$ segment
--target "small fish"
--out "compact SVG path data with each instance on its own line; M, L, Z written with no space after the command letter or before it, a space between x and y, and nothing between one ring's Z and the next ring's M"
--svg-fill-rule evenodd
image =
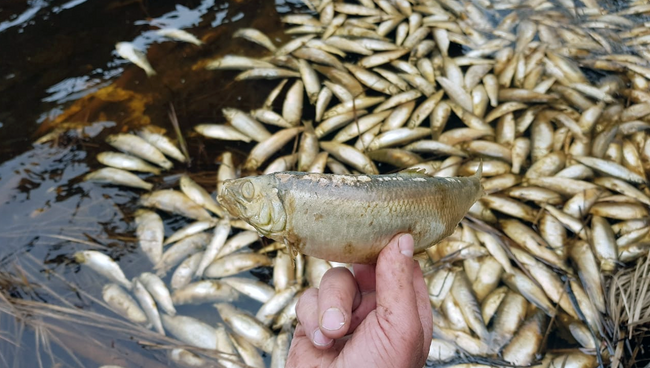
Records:
M186 195L180 191L172 190L159 190L142 196L140 199L140 205L147 207L156 208L164 211L181 215L190 218L202 221L211 221L213 218L204 208L194 202Z
M231 230L231 227L229 219L222 219L217 224L214 230L212 238L205 250L204 255L196 270L195 277L198 278L202 277L205 270L210 263L214 260L221 250L227 239Z
M168 137L164 135L159 132L152 126L147 126L137 132L138 135L146 141L158 149L164 154L175 159L180 162L185 162L188 160L184 155Z
M220 281L230 286L238 292L262 303L265 303L275 295L275 290L264 282L259 281L244 277L237 277L233 276L220 279Z
M164 225L159 215L152 211L140 209L135 212L136 233L140 247L153 265L157 264L161 260L163 251Z
M266 326L270 327L274 319L291 301L296 293L301 289L301 285L294 285L278 292L271 298L261 306L256 315L256 318Z
M220 258L229 255L254 243L260 240L259 234L255 231L245 230L229 238L218 253L216 258Z
M161 173L160 169L153 166L141 159L130 155L116 152L102 152L97 155L97 160L101 163L108 166L119 169L131 171L148 172L158 176Z
M139 189L150 190L153 188L153 184L147 182L141 179L136 175L125 170L107 167L108 168L103 168L90 173L84 176L84 181L126 186Z
M228 125L218 124L201 124L194 127L195 131L204 136L210 138L222 140L250 142L252 139L247 135L241 132L233 127Z
M190 283L195 273L199 263L203 256L204 252L200 250L200 252L195 253L188 257L178 265L174 271L171 278L170 285L172 290L176 290L182 288Z
M202 187L194 181L187 174L183 174L180 179L180 187L182 192L195 203L209 210L213 213L219 216L223 216L223 211L212 196Z
M213 302L231 302L237 300L240 295L232 287L220 280L205 280L191 283L181 288L174 290L172 296L172 300L175 305L185 305L192 304L196 305Z
M265 326L252 316L227 303L216 303L214 306L225 323L238 335L245 339L253 345L267 353L272 353L275 340L275 336L270 329Z
M136 278L134 278L133 282L133 292L140 305L147 316L149 321L157 332L165 336L165 333L157 306L153 298L149 293L141 282Z
M176 311L173 304L170 293L165 284L157 275L149 272L144 272L137 278L144 286L154 299L159 307L160 307L168 314L172 316L176 314Z
M106 255L97 251L79 251L74 254L74 258L78 263L83 264L99 274L129 290L132 288L132 283L125 276L121 268L113 259Z
M102 296L104 300L116 313L134 323L145 325L148 323L147 316L134 299L123 289L118 284L109 283L103 287Z
M270 368L285 368L289 351L291 343L291 339L292 335L290 327L285 327L287 328L283 328L276 338L275 343L271 357L271 361Z
M164 241L162 245L168 245L187 237L204 231L210 229L216 225L215 221L209 220L211 221L198 221L191 223L184 227L178 230Z
M163 276L172 268L194 254L203 251L210 240L210 235L206 233L199 233L181 240L170 247L163 253L161 260L154 268L159 276Z
M216 329L208 324L192 317L179 315L173 316L162 314L161 317L164 328L173 336L181 341L193 346L205 349L218 349L216 331Z
M246 365L255 368L266 368L266 364L262 355L258 349L244 338L236 334L228 332L228 335L233 345Z
M106 142L117 149L126 153L134 155L157 165L167 170L171 169L173 167L173 163L166 159L162 152L148 142L134 134L115 134L107 137Z
M135 64L146 72L148 78L157 74L147 59L145 53L141 50L136 48L132 43L128 42L118 42L115 46L118 55L123 58L128 60Z
M195 45L199 46L203 45L203 42L197 38L197 37L186 31L174 28L166 28L162 29L156 30L156 34L165 37L185 42L191 43Z
M208 266L204 272L204 276L210 278L218 278L230 276L259 267L270 266L272 265L272 261L268 256L252 253L236 253L215 260Z
M295 282L294 273L294 267L291 256L287 253L282 251L278 251L274 264L273 271L273 283L276 291L278 292L288 287Z
M247 40L258 44L263 46L272 52L276 52L276 47L272 42L265 34L258 30L253 28L241 28L236 31L233 35L234 38L243 38Z

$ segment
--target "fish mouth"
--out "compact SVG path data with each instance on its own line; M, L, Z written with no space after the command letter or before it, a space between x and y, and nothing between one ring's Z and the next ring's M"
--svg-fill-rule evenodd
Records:
M237 197L233 194L231 189L228 187L224 187L221 192L217 197L218 202L226 209L231 216L237 218L241 217L242 211L242 205L237 201Z

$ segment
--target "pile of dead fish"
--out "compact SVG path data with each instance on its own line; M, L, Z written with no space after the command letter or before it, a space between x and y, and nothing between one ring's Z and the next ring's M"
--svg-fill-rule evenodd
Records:
M154 126L148 126L133 134L115 134L108 137L106 142L123 153L105 151L98 154L96 158L100 163L107 166L90 173L83 177L85 181L118 185L149 190L153 189L153 184L146 182L131 171L158 175L164 170L170 170L174 165L166 156L170 157L180 162L186 162L187 158L183 154L165 134L161 129Z
M623 9L605 8L593 1L556 1L360 0L356 3L304 0L312 12L282 17L295 39L279 47L256 29L241 29L233 35L267 47L269 55L260 59L230 55L206 63L208 69L242 70L235 80L274 79L281 80L260 108L248 112L233 107L222 109L227 124L201 124L194 129L207 138L256 143L242 167L236 168L229 151L222 156L215 193L223 180L245 175L292 170L315 172L378 174L401 169L417 169L433 176L464 176L473 174L482 161L485 194L453 235L428 250L430 261L422 265L434 270L427 277L435 327L429 357L431 363L482 362L486 364L590 367L608 363L617 368L626 354L625 331L614 337L607 290L609 275L647 255L649 246L647 170L650 164L650 28L639 19L650 11L648 4L632 1ZM260 238L247 224L226 217L211 194L184 176L178 190L162 190L142 196L141 205L197 220L165 240L161 218L152 210L139 210L136 221L140 246L150 259L155 273L144 273L129 282L111 259L94 251L80 252L77 259L113 281L104 288L104 299L124 317L198 347L233 352L234 359L255 367L264 366L259 351L273 354L273 366L284 366L297 298L306 287L318 286L321 276L333 263L298 255L293 266L291 258L277 242L255 253L248 247ZM213 303L226 325L212 326L190 316L175 314L175 304ZM273 266L273 287L235 275L259 266ZM228 304L242 294L263 304L254 316ZM166 168L167 163L121 143L117 148ZM175 350L176 358L200 359L186 350ZM570 342L554 353L559 336ZM168 283L161 280L175 268ZM132 291L138 303L125 291Z

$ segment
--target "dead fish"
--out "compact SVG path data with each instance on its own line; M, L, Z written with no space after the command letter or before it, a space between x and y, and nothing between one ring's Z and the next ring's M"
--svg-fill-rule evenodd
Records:
M160 169L150 164L139 158L126 154L115 152L102 152L97 155L97 160L102 164L113 167L113 168L131 171L147 172L156 175L160 175Z
M166 28L162 29L158 29L155 33L161 36L190 43L199 46L203 45L203 42L197 38L197 37L186 31L174 28Z
M149 321L157 332L165 336L165 333L155 301L138 278L134 278L132 282L133 286L133 292L140 305L147 316Z
M162 314L161 317L164 328L173 336L181 341L193 346L205 349L218 349L217 342L216 329L208 324L192 317L179 315L173 316Z
M223 216L223 211L212 196L202 187L190 178L187 174L183 174L180 179L180 188L183 193L195 203L211 211L211 212L220 216Z
M269 38L265 34L258 30L253 28L240 28L233 34L233 38L243 38L245 39L263 46L272 52L276 52L276 47Z
M146 141L158 149L167 156L171 157L180 162L185 162L188 160L185 156L168 137L158 132L155 128L151 126L147 126L137 132L138 135Z
M150 190L153 188L153 184L147 182L141 179L136 175L125 170L108 167L106 167L90 173L84 176L84 181L108 184L118 185L141 189Z
M219 314L226 324L238 335L242 337L255 346L268 353L272 352L275 341L275 337L271 330L265 326L252 316L227 303L218 303L213 306L218 310Z
M158 306L162 308L164 312L172 316L176 314L176 311L174 307L170 293L164 282L155 274L148 272L144 272L137 278L144 286L154 299Z
M110 257L97 251L79 251L74 254L74 258L77 263L83 264L104 277L120 285L129 290L132 288L132 283L125 276L119 265Z
M135 47L132 43L128 42L119 42L115 44L115 48L118 55L123 58L132 62L145 71L148 77L156 75L155 71L147 59L145 53L141 50Z
M202 124L194 127L195 131L204 136L210 138L222 140L238 141L242 141L247 143L253 140L249 136L241 132L233 127L228 125L216 124Z
M132 154L157 165L167 170L171 169L173 167L173 163L166 159L162 152L143 139L133 134L115 134L107 137L106 142L115 148L126 153Z
M163 251L164 225L159 215L152 211L144 209L140 209L135 212L136 233L140 247L150 261L154 265L161 261Z
M140 198L140 203L142 206L156 208L164 211L181 215L193 219L205 221L211 221L212 217L204 208L194 202L182 192L173 190L159 190L145 195Z
M188 284L181 288L174 290L172 296L172 300L175 305L195 305L213 302L231 302L237 300L239 295L231 286L219 280L204 280Z
M110 283L103 287L102 292L102 296L104 300L116 313L134 323L146 325L148 321L147 316L134 299L123 289L118 284Z
M219 200L234 217L241 218L253 225L260 233L279 242L284 242L304 254L322 259L354 263L373 263L381 250L393 236L401 232L409 232L414 236L417 253L450 234L471 206L482 194L479 171L471 178L434 178L420 174L366 175L340 175L288 172L227 181ZM383 207L369 207L369 203L384 203ZM398 209L405 212L397 217L394 212ZM399 196L390 188L399 188Z

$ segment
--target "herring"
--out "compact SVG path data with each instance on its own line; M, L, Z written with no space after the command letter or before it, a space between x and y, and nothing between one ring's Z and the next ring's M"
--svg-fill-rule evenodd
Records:
M373 263L382 249L397 233L408 232L414 236L416 252L420 252L450 234L472 205L482 194L479 169L472 178L434 178L421 174L359 175L310 174L295 172L286 172L226 181L219 200L233 217L241 218L253 225L260 233L272 239L286 244L304 254L333 261L356 263Z

